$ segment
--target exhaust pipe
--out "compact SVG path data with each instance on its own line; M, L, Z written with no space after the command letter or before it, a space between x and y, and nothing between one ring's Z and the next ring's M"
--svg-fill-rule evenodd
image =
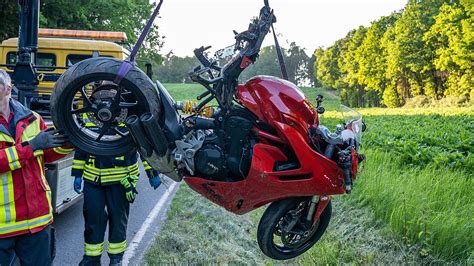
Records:
M140 116L140 120L142 127L145 132L147 138L152 145L158 156L162 157L167 153L168 149L168 141L161 128L158 121L153 114L148 112Z
M129 117L128 117L125 122L126 125L129 129L131 134L134 141L138 146L140 150L140 154L145 157L149 157L152 156L153 152L153 148L151 143L147 140L145 133L142 128L138 117L139 116L133 115Z
M135 115L131 116L126 119L125 123L129 129L134 141L139 147L140 154L152 167L154 169L166 176L177 182L182 181L182 176L177 171L168 149L168 143L158 122L151 113L142 114L142 119Z

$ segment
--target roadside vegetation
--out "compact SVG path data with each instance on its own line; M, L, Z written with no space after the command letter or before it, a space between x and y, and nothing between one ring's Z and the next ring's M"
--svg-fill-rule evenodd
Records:
M345 37L338 40L330 47L315 49L315 77L322 85L339 91L342 102L353 107L371 107L376 106L399 107L405 104L429 106L444 98L451 98L443 103L445 107L450 100L452 105L466 105L474 96L474 88L472 51L474 42L472 26L474 22L473 10L474 2L469 0L408 0L404 9L373 21L369 27L361 26L347 33Z
M374 108L360 109L369 128L363 138L363 150L368 159L363 163L352 194L334 197L333 217L327 232L315 246L302 256L285 263L293 264L335 264L346 263L369 264L413 264L450 263L471 264L474 259L474 235L470 233L474 230L474 202L471 191L474 181L472 168L474 111L473 107L452 108L398 108L392 109ZM256 242L256 229L264 208L242 216L231 214L189 189L183 183L173 202L166 222L144 259L145 264L154 265L164 263L222 263L277 264L282 262L270 260L261 253ZM321 118L321 122L332 127L342 119L338 110L339 104L338 95L324 89L304 88L305 94L313 101L318 93L325 97L323 104L327 111ZM197 95L202 91L197 85L167 84L171 94L181 100L188 94Z

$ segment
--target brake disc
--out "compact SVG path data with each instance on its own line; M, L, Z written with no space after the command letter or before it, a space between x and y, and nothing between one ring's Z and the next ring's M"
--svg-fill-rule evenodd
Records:
M117 94L117 87L113 85L103 85L95 89L91 97L91 101L97 105L101 104L106 103L111 106ZM124 123L128 113L128 108L122 108L117 116L116 114L114 121L119 124ZM97 119L95 112L88 112L88 117L91 121L95 125L100 128L102 128L104 123ZM113 115L115 114L110 114Z

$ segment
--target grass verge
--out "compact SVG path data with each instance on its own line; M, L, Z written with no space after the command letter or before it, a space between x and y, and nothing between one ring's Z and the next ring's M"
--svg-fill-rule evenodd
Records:
M242 216L237 216L210 202L193 191L184 184L177 193L173 201L166 221L161 231L146 254L143 262L148 265L177 264L250 264L267 265L290 264L319 265L349 263L364 264L394 264L433 262L432 258L420 258L417 254L417 250L410 249L399 241L392 237L390 230L384 223L377 220L369 208L362 206L348 196L334 198L333 215L329 228L326 233L316 245L305 254L295 259L285 262L272 260L265 256L261 252L256 241L256 229L264 208Z
M367 153L367 161L363 166L361 178L357 182L358 201L369 206L374 212L377 218L384 220L406 245L418 250L420 256L436 255L447 261L453 261L470 264L474 262L474 199L472 195L472 189L474 185L474 179L472 175L464 171L437 167L433 165L428 165L422 168L412 167L404 167L400 157L390 153L371 151Z

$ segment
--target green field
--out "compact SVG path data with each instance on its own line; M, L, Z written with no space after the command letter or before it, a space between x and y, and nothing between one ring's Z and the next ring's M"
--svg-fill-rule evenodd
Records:
M362 164L352 195L336 197L334 201L333 218L326 234L310 251L289 263L308 264L369 263L373 264L438 263L450 263L472 264L474 259L474 198L471 190L474 186L473 171L474 123L474 108L394 109L360 109L369 128L363 138L363 151L367 156L367 161ZM260 252L256 243L256 229L262 210L253 211L250 215L238 216L229 213L196 194L183 185L172 203L168 219L145 259L147 264L157 264L166 262L215 263L279 264L268 259ZM320 118L323 124L333 125L339 121L339 114L336 110L339 103L336 95L323 89L305 88L305 92L312 101L318 93L324 94L326 100L323 104L328 111ZM172 95L182 99L189 93L197 95L202 91L192 85L166 85Z

